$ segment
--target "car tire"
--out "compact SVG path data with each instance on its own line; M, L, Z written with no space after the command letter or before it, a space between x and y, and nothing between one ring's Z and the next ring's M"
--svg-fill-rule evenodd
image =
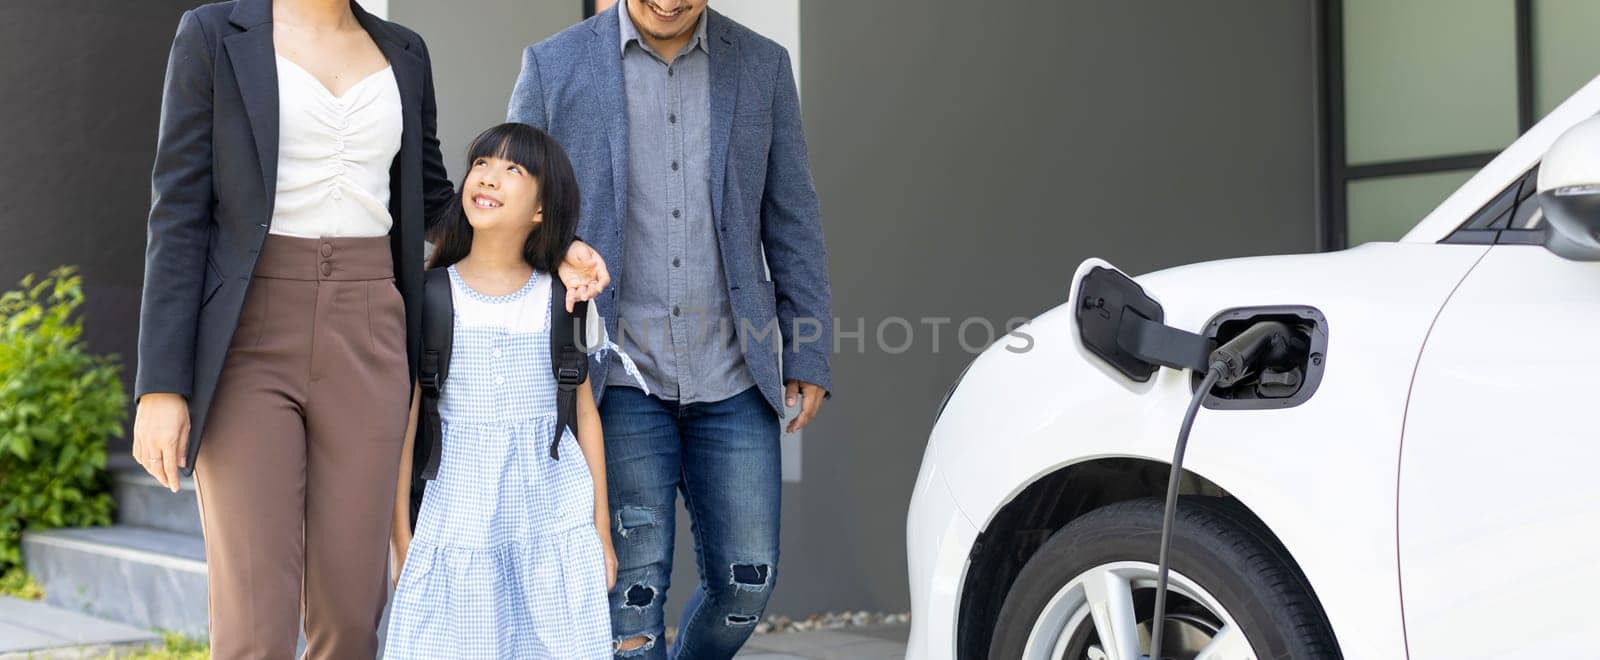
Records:
M1130 654L1128 644L1138 644L1139 653L1148 654L1149 621L1153 611L1154 580L1164 503L1153 498L1114 503L1080 516L1054 534L1031 556L1006 595L991 641L989 659L1047 658L1119 658ZM1341 657L1330 628L1304 577L1284 550L1236 501L1211 497L1180 497L1172 534L1169 593L1163 655L1172 658L1194 657L1195 649L1227 634L1234 649L1259 658L1320 659ZM1123 611L1123 644L1101 645L1095 619L1084 619L1096 611L1085 586L1110 575L1113 585L1126 578L1125 600L1104 602L1130 603ZM1075 584L1081 601L1073 601Z

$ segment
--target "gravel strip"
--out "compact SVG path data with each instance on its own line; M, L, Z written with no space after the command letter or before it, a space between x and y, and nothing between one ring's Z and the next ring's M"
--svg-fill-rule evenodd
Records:
M779 615L769 615L756 627L755 634L793 633L819 630L833 630L882 625L903 624L910 622L910 613L888 613L857 611L845 611L816 614L796 619Z

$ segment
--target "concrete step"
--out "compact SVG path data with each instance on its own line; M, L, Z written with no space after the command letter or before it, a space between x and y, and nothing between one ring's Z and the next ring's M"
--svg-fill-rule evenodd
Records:
M19 658L96 658L115 657L129 651L162 646L162 639L155 633L124 624L107 621L37 602L0 596L0 659Z
M107 527L26 532L21 543L25 566L44 589L48 604L102 618L145 628L169 630L195 637L205 637L207 617L207 586L203 539L193 534L122 525Z
M202 537L154 529L118 525L110 527L50 530L24 533L22 545L25 565L44 589L46 604L148 629L171 630L199 640L207 637L207 580ZM303 632L297 642L297 656L307 648ZM387 606L378 630L387 630ZM92 654L88 657L100 658L105 654Z
M198 536L202 533L195 486L192 478L180 478L180 491L176 494L165 488L134 461L131 456L118 456L107 461L113 480L113 495L117 505L116 519L118 524L135 527L142 527Z

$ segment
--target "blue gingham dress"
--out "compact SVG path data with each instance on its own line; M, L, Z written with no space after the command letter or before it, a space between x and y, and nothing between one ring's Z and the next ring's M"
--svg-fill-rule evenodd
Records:
M521 290L505 296L487 296L468 287L452 266L449 271L456 309L450 369L438 406L444 435L438 477L428 485L393 603L385 646L387 658L504 658L599 659L613 656L603 551L594 522L594 488L587 464L571 430L562 434L559 461L548 456L557 416L554 379L549 359L549 277L536 271ZM601 336L606 349L616 348Z

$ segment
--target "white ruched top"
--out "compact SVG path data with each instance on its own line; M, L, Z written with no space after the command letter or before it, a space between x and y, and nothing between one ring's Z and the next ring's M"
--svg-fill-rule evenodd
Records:
M389 210L391 165L401 145L403 126L401 99L392 67L387 67L363 79L337 97L312 74L282 55L277 57L279 96L279 155L274 207L269 233L304 238L385 236L394 224Z

